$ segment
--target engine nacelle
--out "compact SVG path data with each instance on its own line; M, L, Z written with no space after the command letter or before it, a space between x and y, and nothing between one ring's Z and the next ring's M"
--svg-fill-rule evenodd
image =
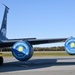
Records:
M75 38L70 38L68 39L67 39L64 46L67 53L71 55L75 55Z
M33 54L33 50L34 52L32 45L27 41L20 41L16 43L15 43L12 48L12 53L15 58L21 61L25 61L31 58Z

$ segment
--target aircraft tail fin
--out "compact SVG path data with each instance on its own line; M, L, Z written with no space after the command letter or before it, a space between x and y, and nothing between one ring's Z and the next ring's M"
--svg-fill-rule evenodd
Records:
M3 36L6 37L6 33L7 25L7 14L9 9L6 5L2 4L5 6L4 16L3 17L1 28L0 30Z

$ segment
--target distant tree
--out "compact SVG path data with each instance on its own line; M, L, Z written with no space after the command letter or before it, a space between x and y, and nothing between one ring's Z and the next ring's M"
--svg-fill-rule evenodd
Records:
M34 51L65 51L64 47L63 46L59 47L61 46L57 47L34 47ZM3 48L2 51L11 51L11 47L6 47L8 48Z

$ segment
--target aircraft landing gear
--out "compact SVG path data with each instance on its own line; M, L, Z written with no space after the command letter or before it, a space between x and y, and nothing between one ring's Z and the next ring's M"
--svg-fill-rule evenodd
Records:
M3 65L3 58L4 57L0 56L0 65Z

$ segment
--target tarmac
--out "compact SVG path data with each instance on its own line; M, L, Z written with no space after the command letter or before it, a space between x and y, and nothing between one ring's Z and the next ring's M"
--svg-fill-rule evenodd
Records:
M0 75L75 75L75 56L63 56L65 57L61 56L63 57L33 57L29 60L27 61L21 62L17 60L13 57L8 57L10 58L6 57L4 59L4 65L2 66L0 66Z

